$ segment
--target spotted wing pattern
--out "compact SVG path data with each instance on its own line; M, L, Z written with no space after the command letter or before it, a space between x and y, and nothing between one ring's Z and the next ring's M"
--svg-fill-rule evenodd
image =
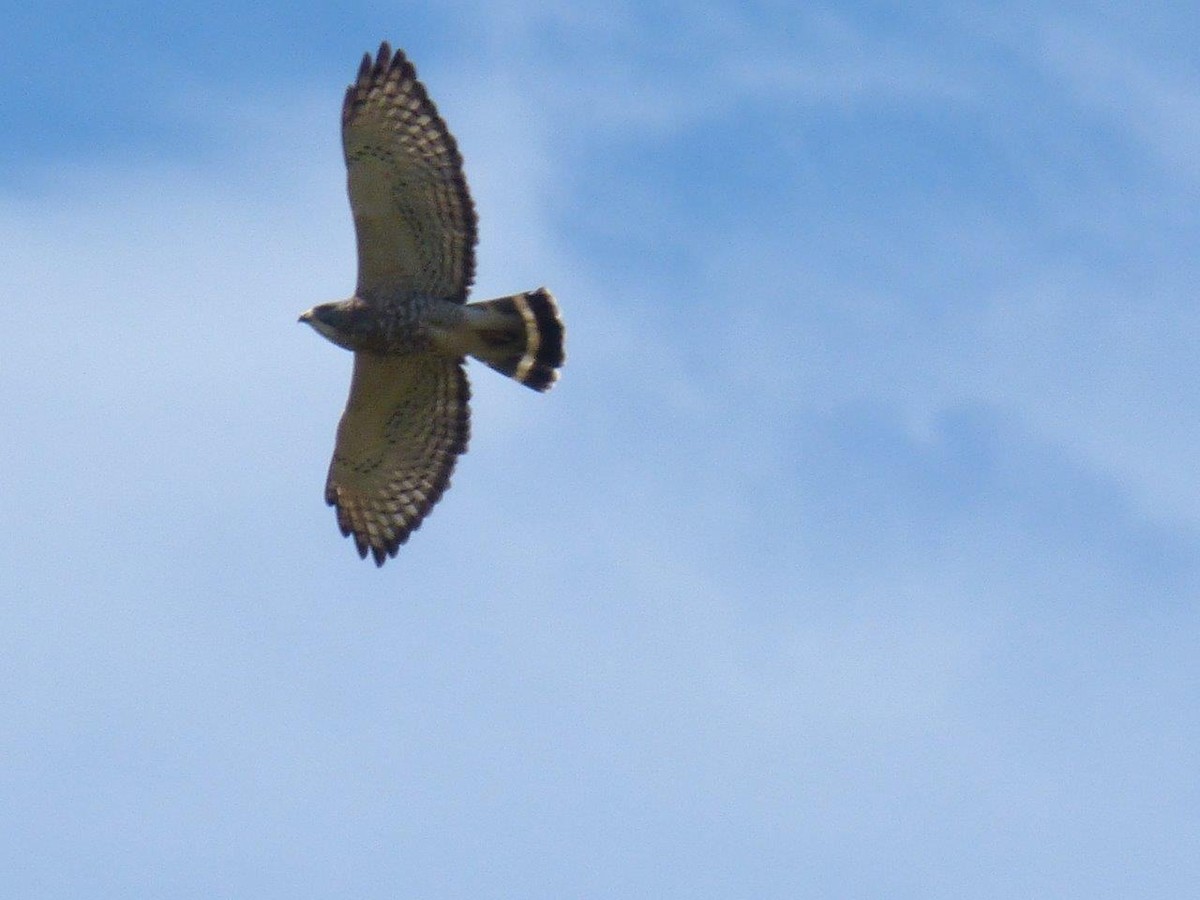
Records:
M461 361L428 353L389 355L356 352L349 400L339 425L336 446L326 485L326 501L337 508L338 523L344 535L352 535L361 558L371 553L377 566L396 553L446 490L457 457L465 450L469 435L469 388Z
M462 160L455 142L404 54L383 42L375 59L365 54L356 81L347 89L342 114L343 145L348 174L348 190L356 229L358 250L358 297L381 303L418 295L464 302L475 272L476 216L462 170Z

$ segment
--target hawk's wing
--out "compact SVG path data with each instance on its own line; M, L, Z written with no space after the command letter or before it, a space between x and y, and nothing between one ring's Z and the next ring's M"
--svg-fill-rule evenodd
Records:
M466 449L469 433L469 386L460 361L430 353L385 355L356 352L349 400L339 425L335 450L326 485L326 502L337 507L338 523L344 535L353 535L360 557L372 553L377 566L396 552L445 491L458 455Z
M397 296L419 295L464 302L475 271L476 216L462 170L462 160L454 140L402 51L394 55L385 41L374 61L365 54L356 82L347 89L342 114L343 144L348 173L349 197L356 228L358 251L358 297L385 302Z

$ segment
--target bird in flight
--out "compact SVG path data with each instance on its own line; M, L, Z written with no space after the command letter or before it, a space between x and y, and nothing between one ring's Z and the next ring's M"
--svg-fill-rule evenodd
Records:
M555 300L545 288L471 304L465 302L474 276L477 221L456 144L407 58L384 42L373 60L367 53L345 96L342 113L342 138L358 252L357 286L351 298L314 306L299 317L325 338L355 354L349 397L339 425L324 495L344 536L352 536L360 558L370 553L378 566L398 551L444 493L458 456L466 450L469 434L469 386L464 364L467 355L537 391L550 389L564 360L564 329Z

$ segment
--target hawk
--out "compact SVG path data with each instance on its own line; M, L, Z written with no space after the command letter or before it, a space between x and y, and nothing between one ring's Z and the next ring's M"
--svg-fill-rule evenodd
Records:
M299 316L322 336L355 354L349 397L340 421L325 490L326 503L335 507L340 531L353 539L360 558L370 553L378 567L397 552L445 492L458 456L466 450L469 434L469 386L463 363L469 355L534 390L545 391L554 383L564 359L564 329L554 297L544 288L477 303L465 303L475 270L476 217L456 144L407 58L384 41L375 57L365 54L355 80L346 91L342 112L342 135L350 204L356 229L358 262L357 287L350 299L317 305Z

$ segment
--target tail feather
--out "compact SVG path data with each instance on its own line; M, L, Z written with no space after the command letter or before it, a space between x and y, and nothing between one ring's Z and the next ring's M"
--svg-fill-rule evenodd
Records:
M564 329L554 297L544 287L532 291L468 305L472 312L469 327L474 339L468 352L485 364L535 390L542 391L549 389L558 377L557 369L564 363Z

